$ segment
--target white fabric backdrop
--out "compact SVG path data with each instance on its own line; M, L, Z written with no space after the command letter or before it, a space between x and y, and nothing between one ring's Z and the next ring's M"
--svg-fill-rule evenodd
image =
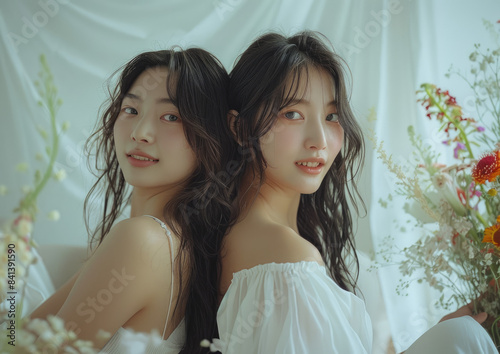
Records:
M447 79L443 76L450 64L467 69L467 55L472 51L474 43L489 38L481 23L483 18L495 22L500 11L500 2L490 0L473 3L469 1L396 0L350 1L343 0L287 1L215 0L153 0L140 3L132 0L90 0L83 2L64 0L17 1L0 2L0 106L2 110L0 117L0 185L8 186L7 194L0 197L0 219L6 220L13 216L11 212L20 199L22 186L31 184L34 171L39 164L34 157L36 152L45 150L44 142L35 130L37 125L48 127L48 116L36 103L38 99L33 82L40 68L38 56L45 54L64 102L58 116L59 121L70 121L70 130L62 135L57 167L66 169L67 177L63 182L51 181L39 199L40 214L36 222L34 236L39 243L86 244L87 238L82 215L83 200L93 181L92 175L88 172L82 148L96 121L98 109L106 96L104 83L111 73L139 52L167 48L174 45L203 47L216 55L229 70L238 54L257 36L269 30L277 30L289 35L302 29L318 30L325 34L349 64L353 77L352 104L364 129L373 128L389 152L393 152L396 160L405 161L412 151L407 141L406 128L408 124L415 124L418 130L438 145L440 140L427 128L425 120L415 101L415 91L422 82L431 81L445 88L452 88L460 103L472 94L459 79ZM359 219L356 236L359 249L371 253L385 235L401 236L402 243L413 241L418 235L400 235L399 229L391 223L402 210L397 204L391 209L381 209L376 202L393 190L393 184L384 167L375 158L368 141L367 161L361 181L361 191L367 204L369 217ZM380 275L396 350L403 350L428 327L435 323L441 315L432 308L433 296L423 287L412 288L410 297L398 297L393 290L399 275L392 269L382 269ZM56 223L47 220L46 214L55 208L61 213L61 220ZM15 172L15 165L26 161L31 168L25 173ZM376 108L378 119L373 123L366 119L370 108Z

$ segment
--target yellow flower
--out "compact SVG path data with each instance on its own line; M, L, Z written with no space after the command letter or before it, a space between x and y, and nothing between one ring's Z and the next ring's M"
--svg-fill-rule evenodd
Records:
M492 188L493 189L488 190L487 194L491 196L496 196L498 193L496 189Z
M491 153L484 155L477 163L472 170L472 176L476 184L483 184L487 181L492 182L500 175L500 149Z
M482 242L485 243L491 243L500 249L500 216L498 216L497 219L497 224L494 225L489 227L484 230L484 234Z

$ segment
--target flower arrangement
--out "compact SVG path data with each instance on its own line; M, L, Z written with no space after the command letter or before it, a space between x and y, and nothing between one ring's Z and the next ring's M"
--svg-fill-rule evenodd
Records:
M40 60L42 69L39 74L40 81L35 82L40 98L39 105L47 109L50 119L50 133L38 126L38 131L47 144L45 151L46 156L37 153L37 160L43 161L48 157L48 162L43 170L36 170L34 178L34 187L23 187L24 196L14 212L17 216L11 223L6 225L0 235L0 301L0 314L2 325L0 332L3 339L0 343L0 352L31 353L95 353L92 342L79 340L74 332L65 328L63 320L57 317L49 316L47 320L22 318L22 309L30 267L37 262L37 258L33 251L36 244L32 237L33 231L33 225L39 211L37 207L37 200L40 194L50 179L63 180L66 174L64 170L55 171L54 166L59 148L59 134L68 129L68 123L64 123L59 127L56 121L57 111L63 103L57 94L57 88L45 57L41 55ZM49 219L55 220L59 218L59 212L55 210L48 214ZM27 164L23 163L17 166L17 170L22 172L28 169ZM8 189L4 186L0 186L0 194L6 194Z
M433 147L425 144L412 126L408 128L409 139L414 148L415 172L412 176L407 176L402 167L394 162L385 152L382 144L376 144L379 156L387 167L397 177L398 193L409 200L405 205L405 211L414 217L419 228L423 229L424 236L414 244L401 250L402 260L398 267L405 277L398 286L397 292L402 293L412 281L425 282L442 293L436 305L448 310L454 305L460 306L472 301L476 312L486 311L489 317L485 325L496 345L500 349L500 304L498 290L500 283L500 163L500 48L483 50L477 43L473 52L469 57L472 67L468 76L452 69L447 75L453 74L462 77L474 92L478 119L467 117L454 97L447 91L428 83L422 84L417 93L418 101L425 108L426 117L438 126L438 130L446 138L441 142L448 147L450 155L447 160L455 163L443 163ZM493 24L485 22L486 27L493 32L498 42L499 36Z

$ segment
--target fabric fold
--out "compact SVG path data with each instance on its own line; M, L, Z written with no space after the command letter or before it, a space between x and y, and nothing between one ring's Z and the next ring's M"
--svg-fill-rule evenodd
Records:
M371 323L363 302L353 294L343 290L327 275L326 268L315 262L299 262L297 263L273 263L261 265L235 273L231 284L221 303L217 317L220 339L212 342L212 349L227 353L367 353L371 353L372 339Z

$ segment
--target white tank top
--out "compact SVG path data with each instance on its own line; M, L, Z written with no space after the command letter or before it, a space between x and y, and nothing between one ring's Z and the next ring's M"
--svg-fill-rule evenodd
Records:
M183 318L179 324L166 340L162 340L156 336L156 338L148 334L136 332L123 328L119 328L102 349L100 353L117 354L137 354L141 353L148 354L162 353L163 354L178 354L185 342L185 322ZM174 277L174 263L173 244L171 232L161 220L153 216L145 215L157 221L165 231L169 242L171 259L171 265L172 271L169 303L163 333L161 338L165 337L167 327L167 323L170 316L173 299Z

